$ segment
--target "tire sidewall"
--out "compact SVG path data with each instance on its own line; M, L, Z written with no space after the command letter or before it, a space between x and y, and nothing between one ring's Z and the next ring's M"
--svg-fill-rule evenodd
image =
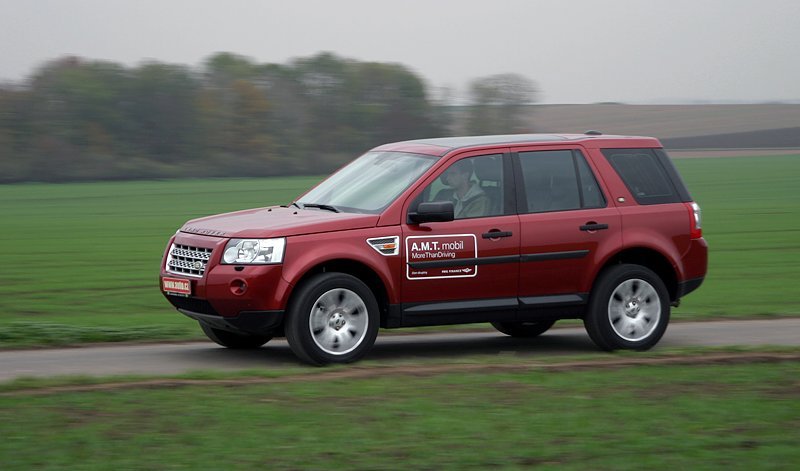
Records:
M592 293L586 320L587 330L594 341L602 348L609 350L621 349L640 350L647 350L656 345L664 334L668 326L670 315L670 301L668 292L664 283L658 275L651 270L643 266L631 264L622 264L610 268L601 274L597 285ZM616 333L609 318L608 307L610 299L615 289L622 283L631 279L641 279L652 285L658 295L661 309L658 325L648 337L638 341L631 341L623 338Z
M322 273L309 278L300 286L290 302L286 324L286 337L293 352L304 361L316 365L323 365L333 363L347 363L355 361L362 357L370 350L376 339L380 322L379 307L374 295L367 285L357 278L343 273ZM309 326L309 316L314 305L320 296L328 291L338 288L343 288L352 291L361 298L367 308L368 323L365 335L358 346L350 352L340 355L334 355L324 351L316 344Z

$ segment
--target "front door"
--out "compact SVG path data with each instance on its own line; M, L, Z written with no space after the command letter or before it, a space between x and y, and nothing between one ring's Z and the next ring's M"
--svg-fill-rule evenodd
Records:
M403 226L403 248L405 260L405 270L403 282L403 324L408 326L474 322L513 319L518 306L517 297L519 261L519 219L514 210L514 197L506 180L511 177L509 156L503 153L487 154L468 153L460 156L441 172L433 177L425 188L413 196L407 211L414 211L418 202L453 201L455 209L455 221L414 224L406 222Z

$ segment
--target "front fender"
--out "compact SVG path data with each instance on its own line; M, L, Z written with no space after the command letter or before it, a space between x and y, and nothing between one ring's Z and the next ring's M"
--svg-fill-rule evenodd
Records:
M382 255L367 243L367 239L383 237L400 236L399 227L381 227L368 230L347 231L291 237L287 241L282 277L294 288L307 273L322 265L335 261L348 261L360 264L375 273L384 286L389 302L393 304L398 303L400 298L400 285L395 280L400 279L403 267L400 250L397 255ZM286 305L291 294L286 292L281 304Z

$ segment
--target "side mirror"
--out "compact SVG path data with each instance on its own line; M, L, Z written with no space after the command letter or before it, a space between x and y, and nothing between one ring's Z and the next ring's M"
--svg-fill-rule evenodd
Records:
M416 212L410 212L408 216L409 222L418 224L429 222L445 222L454 220L454 204L450 201L436 201L434 202L427 202L419 204Z

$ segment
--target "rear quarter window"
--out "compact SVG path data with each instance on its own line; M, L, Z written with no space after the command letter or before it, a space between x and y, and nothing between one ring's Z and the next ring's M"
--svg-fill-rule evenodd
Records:
M602 149L603 154L621 178L637 202L642 205L653 204L678 203L685 200L688 195L681 181L675 182L671 174L674 173L674 169L666 156L657 155L653 149ZM666 159L667 168L661 159Z

